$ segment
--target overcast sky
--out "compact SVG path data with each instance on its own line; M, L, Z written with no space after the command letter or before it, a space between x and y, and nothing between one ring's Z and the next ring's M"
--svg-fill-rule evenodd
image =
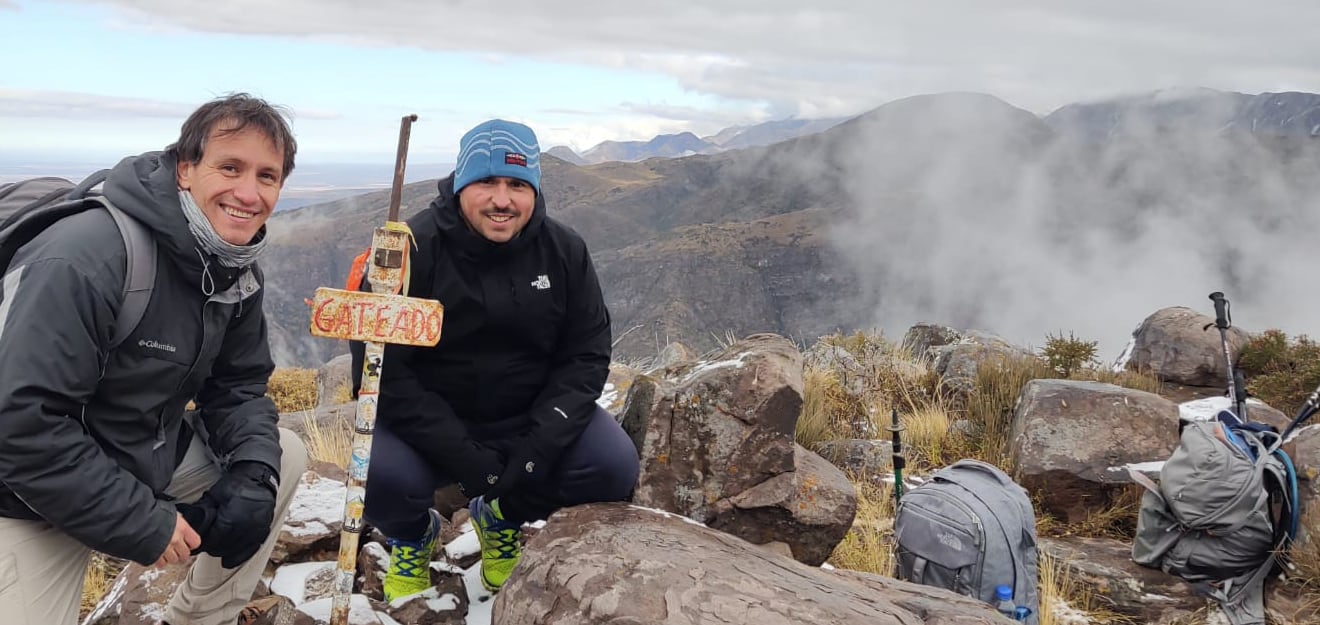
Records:
M161 147L172 139L187 111L217 94L247 90L293 109L302 162L384 160L393 154L399 116L416 111L424 121L414 129L414 158L439 162L451 159L462 131L487 117L500 116L530 123L546 145L566 144L581 151L605 139L636 140L687 129L703 136L731 125L791 117L813 118L856 114L908 95L947 91L984 91L1042 116L1065 103L1172 87L1200 86L1246 92L1320 89L1319 3L1313 1L1221 2L1174 0L1152 3L1098 1L870 0L674 0L665 2L416 0L312 0L246 1L112 0L81 2L0 1L0 160L76 154L97 159Z

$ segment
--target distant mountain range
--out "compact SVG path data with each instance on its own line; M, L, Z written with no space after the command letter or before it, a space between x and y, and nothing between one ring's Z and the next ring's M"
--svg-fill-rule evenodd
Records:
M571 164L584 165L614 161L623 162L637 162L652 158L672 158L704 154L713 154L727 150L766 146L804 135L820 132L843 122L849 118L833 118L820 120L778 120L747 126L735 126L706 137L698 137L690 132L657 136L647 141L605 141L587 150L580 155L567 146L555 146L546 152Z
M1313 279L1313 238L1320 226L1320 143L1308 126L1320 95L1301 93L1246 95L1196 89L1069 105L1042 118L989 95L962 93L925 95L898 100L823 130L765 146L672 158L580 165L546 154L542 186L553 215L583 234L593 253L613 320L617 359L645 358L673 339L703 351L728 334L773 331L806 342L830 331L877 327L894 332L922 320L990 330L1025 344L1064 329L1109 345L1123 340L1143 317L1161 306L1206 304L1205 293L1221 289L1234 298L1233 315L1249 328L1282 327L1291 333L1315 333ZM349 263L384 218L388 190L277 213L271 220L271 243L262 262L268 279L267 312L276 359L282 365L316 365L345 350L345 345L308 336L306 299L317 286L342 284ZM436 192L431 180L404 187L403 215L424 209ZM696 137L658 141L677 154Z
M1320 94L1291 92L1252 95L1198 88L1194 89L1173 89L1105 101L1064 106L1044 118L1047 124L1058 130L1076 133L1091 139L1103 139L1119 133L1193 129L1210 133L1243 132L1261 135L1313 137L1320 136Z

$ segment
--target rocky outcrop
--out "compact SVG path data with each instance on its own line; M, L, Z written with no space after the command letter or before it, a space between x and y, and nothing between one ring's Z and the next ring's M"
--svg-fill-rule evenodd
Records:
M317 370L316 381L318 397L318 408L336 404L350 398L353 380L351 368L351 356L347 354L342 354L328 361Z
M1227 382L1227 367L1222 339L1214 325L1214 318L1185 307L1169 307L1157 311L1146 318L1133 333L1134 343L1127 366L1130 370L1151 372L1163 381L1189 386L1224 387ZM1232 326L1227 332L1230 353L1235 362L1242 348L1250 339L1249 334L1240 328Z
M643 376L636 379L621 420L639 447L642 465L634 502L674 512L756 542L784 542L799 560L814 564L823 562L851 525L856 505L855 492L841 471L794 444L795 425L802 406L802 366L800 352L788 341L775 335L753 335L708 360L666 370L666 380Z
M1080 521L1091 511L1109 507L1119 489L1131 483L1126 466L1166 460L1177 443L1179 410L1177 405L1157 395L1103 383L1062 380L1033 380L1025 386L1017 401L1010 436L1010 451L1020 482L1036 495L1046 510L1067 521Z
M1001 623L987 604L945 591L872 575L835 573L804 565L677 516L621 504L594 504L560 511L529 544L518 573L496 597L493 621L505 625L622 625L719 623L757 625L766 623L816 625L955 623L966 625Z
M1012 344L994 334L973 330L958 333L957 339L945 344L931 346L926 352L933 360L934 372L941 376L943 386L956 393L965 394L975 388L979 369L984 365L1000 366L1035 357L1028 349ZM933 330L917 336L931 340L949 338L946 334L930 334Z

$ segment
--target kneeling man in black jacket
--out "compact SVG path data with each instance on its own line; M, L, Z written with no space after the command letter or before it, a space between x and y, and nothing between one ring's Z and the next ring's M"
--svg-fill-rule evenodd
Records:
M439 197L408 222L415 237L408 296L439 300L446 308L440 344L430 349L389 344L385 350L365 504L365 518L390 537L391 557L384 590L388 601L424 590L430 585L428 567L439 534L439 514L430 509L436 488L456 482L471 500L469 506L482 549L482 582L492 593L504 584L521 556L521 524L543 518L562 506L630 499L639 469L637 450L613 417L596 404L607 378L611 352L610 319L587 247L579 234L548 216L541 188L540 152L534 132L523 124L491 119L462 136L455 172L439 182ZM362 371L363 345L353 344L354 371Z

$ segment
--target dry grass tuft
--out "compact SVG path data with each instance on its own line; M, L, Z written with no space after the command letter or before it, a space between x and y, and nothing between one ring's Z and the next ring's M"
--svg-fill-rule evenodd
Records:
M354 401L351 384L347 383L342 383L333 390L331 405L338 405Z
M346 468L351 453L353 432L350 417L340 414L329 427L324 427L316 420L314 412L309 411L303 415L304 439L309 458L315 461L327 462Z
M853 481L857 488L857 512L852 527L832 553L829 562L839 568L892 576L895 569L893 546L893 527L894 505L892 485L881 485L860 481Z
M1132 618L1109 611L1092 591L1072 576L1071 569L1067 564L1043 553L1039 560L1040 625L1077 625L1135 623Z
M315 409L318 401L317 371L313 369L289 368L277 368L272 374L268 384L267 396L271 397L280 413L288 413Z
M117 576L126 565L124 561L113 558L94 552L89 559L85 574L80 606L80 619L86 616L111 589Z
M1302 521L1302 533L1308 539L1293 544L1289 550L1288 555L1289 561L1293 567L1288 576L1291 583L1298 585L1310 592L1320 594L1320 510L1311 510L1304 514Z

